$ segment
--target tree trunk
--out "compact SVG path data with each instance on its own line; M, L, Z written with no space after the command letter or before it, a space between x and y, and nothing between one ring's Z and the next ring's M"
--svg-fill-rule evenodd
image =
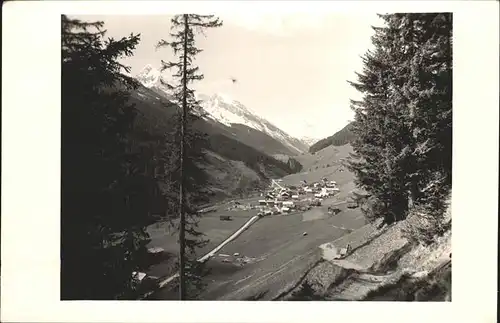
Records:
M185 136L187 113L187 48L188 26L188 15L184 13L184 19L183 60L183 76L182 80L183 90L182 111L181 126L180 155L180 183L179 206L180 218L179 241L180 248L179 253L179 267L180 265L179 274L180 278L179 293L179 299L184 300L186 295L185 270L185 202L184 204L185 197L184 193L185 187L185 173L184 175L185 167Z

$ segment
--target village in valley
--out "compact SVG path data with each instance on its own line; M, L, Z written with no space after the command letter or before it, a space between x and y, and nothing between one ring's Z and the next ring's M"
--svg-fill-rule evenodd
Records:
M370 196L365 192L355 188L352 182L352 174L341 165L343 158L351 150L348 144L346 147L331 148L319 153L319 158L325 152L337 158L337 162L324 165L318 170L293 174L281 179L271 179L267 188L249 194L244 198L231 199L199 208L200 219L199 226L211 242L197 253L198 262L210 268L211 272L206 278L207 287L202 297L206 299L218 298L241 299L259 292L260 286L253 281L260 278L251 273L257 271L267 272L271 283L276 279L280 282L267 297L275 297L288 288L284 283L291 278L288 273L283 272L279 275L273 273L275 266L295 272L303 270L319 259L327 259L339 261L348 257L354 247L362 245L370 233L372 226L366 222L359 207ZM175 283L176 275L165 275L164 269L169 267L163 255L176 252L172 248L174 240L165 238L165 234L171 231L165 226L154 225L149 229L152 239L148 250L157 263L144 272L134 272L136 283L146 291L142 297L146 299L175 299L176 295L169 287ZM230 289L234 294L236 286L243 286L241 293L235 295L226 290L229 282L237 282ZM151 286L163 286L158 292L151 294ZM333 239L344 238L332 244Z
M245 205L241 205L239 201L234 201L234 208L245 209L259 209L258 216L281 215L285 215L294 212L310 210L313 207L320 206L323 199L334 196L339 190L335 181L324 178L321 182L312 183L308 185L305 181L300 187L294 186L283 186L280 184L281 180L272 180L270 189L259 196L266 198L258 200L258 205L249 204ZM221 220L227 219L222 217Z

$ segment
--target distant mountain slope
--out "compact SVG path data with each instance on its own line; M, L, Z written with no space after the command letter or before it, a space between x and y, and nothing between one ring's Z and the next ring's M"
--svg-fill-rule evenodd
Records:
M220 94L208 95L200 94L197 98L202 102L201 105L206 113L205 120L210 121L216 121L221 126L225 126L224 130L227 134L248 145L271 155L278 154L297 155L307 151L308 145L301 141L291 136L237 101ZM146 65L135 77L142 85L162 97L167 99L171 99L168 93L167 87L161 83L161 73L150 65Z
M297 154L295 151L269 135L265 133L250 127L243 124L233 124L229 126L220 123L212 119L206 119L207 123L211 124L226 135L245 144L269 155L272 156L276 154L283 154L291 156Z
M200 119L195 122L194 127L200 131L207 134L209 139L206 149L209 154L209 163L201 166L206 170L210 178L210 186L209 191L218 196L227 196L237 192L246 191L267 185L269 178L278 178L294 172L287 163L277 160L259 150L244 143L237 139L229 132L227 127L215 121ZM158 94L155 90L141 86L132 93L131 99L140 113L136 120L137 136L139 140L147 140L148 134L162 134L169 126L177 107L164 97Z
M241 103L226 96L217 94L211 96L203 95L199 95L198 99L202 101L202 106L208 114L208 117L230 127L238 124L247 126L268 135L281 143L290 150L290 153L296 155L301 153L307 151L307 147L304 143L288 134L246 107Z
M294 173L295 173L299 172L303 170L303 165L298 161L298 157L297 156L293 157L286 155L281 154L280 154L273 155L274 158L288 164L288 165Z
M352 123L350 123L342 129L331 136L318 141L309 148L309 152L313 154L329 146L341 146L350 143L354 138L354 133L351 131L352 127Z
M341 165L343 161L347 159L353 151L350 144L339 146L333 146L331 145L313 154L309 153L301 155L296 157L297 161L302 165L304 171L313 171L319 169L331 167L337 167Z
M305 136L305 137L300 138L301 141L308 147L309 147L316 143L317 141L318 143L318 139L317 138L313 138Z

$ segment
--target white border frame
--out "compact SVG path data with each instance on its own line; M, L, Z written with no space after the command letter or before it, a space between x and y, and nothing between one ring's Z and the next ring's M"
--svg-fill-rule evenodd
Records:
M3 3L2 124L2 228L1 309L2 321L45 322L143 322L341 322L363 320L367 322L496 322L497 250L498 202L498 56L498 1L354 1L294 2L268 1L257 2L207 1L72 1L16 1ZM59 302L60 184L60 14L153 14L192 11L194 7L197 12L308 12L371 12L452 11L454 15L454 92L453 231L453 301L449 303L299 302L113 302Z

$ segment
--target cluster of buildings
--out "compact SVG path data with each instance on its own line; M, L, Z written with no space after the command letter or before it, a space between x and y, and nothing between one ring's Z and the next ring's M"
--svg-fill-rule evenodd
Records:
M282 180L272 180L270 189L266 192L261 194L264 199L259 200L260 215L286 214L290 213L294 210L299 210L303 211L315 206L321 206L322 199L332 196L340 191L335 181L325 179L324 177L321 181L309 184L304 180L298 187L294 186L284 186L280 184Z

